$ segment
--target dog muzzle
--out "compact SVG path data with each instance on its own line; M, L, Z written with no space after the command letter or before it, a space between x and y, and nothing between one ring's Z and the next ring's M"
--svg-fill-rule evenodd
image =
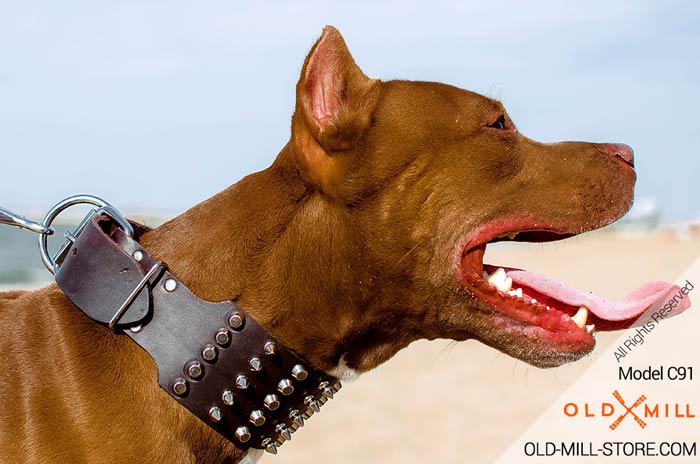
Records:
M304 422L341 388L339 380L313 367L284 346L232 301L208 302L197 297L169 271L165 263L156 260L139 244L138 239L149 228L128 221L110 205L96 197L81 196L68 199L54 206L41 225L48 231L54 218L64 209L77 203L89 203L100 207L90 212L74 231L65 233L66 241L54 256L48 253L46 232L39 237L42 258L62 290L75 305L93 320L129 337L149 354L157 365L159 385L176 401L212 428L242 449L257 448L276 454L278 447L291 438Z

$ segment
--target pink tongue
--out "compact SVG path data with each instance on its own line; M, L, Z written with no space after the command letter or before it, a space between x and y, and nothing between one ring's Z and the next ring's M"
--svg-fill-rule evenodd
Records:
M585 306L593 313L600 318L609 321L621 321L638 317L652 305L661 299L668 300L678 295L679 305L673 309L675 314L689 307L689 299L687 295L682 294L678 286L663 282L653 282L646 284L629 294L620 301L612 301L578 289L566 283L541 275L522 270L513 269L507 271L507 276L511 277L513 282L530 288L564 303L574 306Z

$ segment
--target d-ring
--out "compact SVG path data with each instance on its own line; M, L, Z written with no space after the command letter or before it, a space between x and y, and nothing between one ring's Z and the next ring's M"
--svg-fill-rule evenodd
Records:
M76 195L67 198L58 203L51 208L42 221L42 226L49 228L57 216L67 208L80 204L89 204L99 207L99 210L94 210L89 214L72 234L68 234L67 237L79 235L89 219L95 214L105 214L113 218L129 236L133 236L133 228L126 218L116 209L107 202L98 197L90 195ZM49 271L53 274L57 272L59 267L56 262L56 258L69 246L70 241L65 243L53 257L48 250L48 235L43 234L39 236L39 247L42 261Z

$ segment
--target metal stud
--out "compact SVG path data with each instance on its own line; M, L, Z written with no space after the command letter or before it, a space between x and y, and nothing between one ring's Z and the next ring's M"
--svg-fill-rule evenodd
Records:
M172 384L172 389L175 394L179 396L183 396L187 391L188 390L187 381L183 378L178 377L178 378L173 379Z
M280 404L279 397L275 394L270 394L266 395L263 401L264 406L271 411L273 411L279 408Z
M252 357L249 362L250 370L254 372L259 372L262 368L262 363L260 359L256 357Z
M304 404L306 405L315 412L319 412L320 408L319 404L316 400L311 394L304 399Z
M246 443L247 442L251 439L251 435L249 429L245 426L241 426L236 429L235 433L235 437L242 443Z
M287 440L291 440L292 436L291 433L284 423L281 423L276 426L275 431L277 432Z
M249 418L250 422L252 423L256 426L262 426L265 422L266 420L264 415L262 411L260 410L253 410L250 415Z
M225 405L229 406L233 405L235 401L233 392L229 390L225 390L222 394L222 401Z
M244 375L238 375L235 380L235 384L238 389L244 390L248 388L249 386L249 382L248 378Z
M191 361L187 366L186 373L193 379L197 379L201 378L204 373L203 367L201 363L197 361Z
M214 422L219 422L222 418L222 413L221 409L215 406L209 409L209 415L210 419Z
M300 381L301 381L305 380L308 376L308 371L301 364L297 364L292 368L291 373L294 378Z
M241 330L243 327L245 323L245 317L242 313L238 312L234 312L229 318L228 322L230 327L235 330Z
M230 335L227 329L223 328L221 328L216 332L215 336L215 340L217 344L221 346L225 346L229 344L230 340Z
M216 360L218 354L217 349L214 345L210 344L206 344L202 351L202 357L205 361L210 362L212 362Z
M277 346L275 342L269 341L264 344L264 353L269 356L274 356L277 352Z
M262 445L265 446L265 451L266 451L271 454L276 455L277 453L277 446L273 443L272 443L270 438L266 438L266 439L262 441Z
M132 256L133 256L136 261L139 262L143 259L143 255L142 251L138 250L134 251Z
M300 415L298 410L292 410L289 415L289 416L297 427L303 427L304 425L304 418Z
M164 287L166 291L171 292L175 290L177 286L177 282L176 280L172 278L167 278L164 283Z
M329 399L333 399L334 395L334 391L332 387L328 386L324 388L323 388L322 392L325 397Z
M294 388L289 379L282 379L278 384L277 388L279 392L286 396L290 395L294 392Z

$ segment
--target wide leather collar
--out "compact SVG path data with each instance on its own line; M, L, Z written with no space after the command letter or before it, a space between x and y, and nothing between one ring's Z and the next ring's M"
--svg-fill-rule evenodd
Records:
M341 388L337 379L311 366L281 343L232 301L210 302L198 298L161 263L139 244L137 237L148 228L132 223L136 232L131 238L109 215L91 214L75 233L68 235L68 244L56 258L56 282L74 304L92 319L126 335L148 352L157 366L159 385L176 401L208 425L242 449L257 448L273 453L315 412Z

